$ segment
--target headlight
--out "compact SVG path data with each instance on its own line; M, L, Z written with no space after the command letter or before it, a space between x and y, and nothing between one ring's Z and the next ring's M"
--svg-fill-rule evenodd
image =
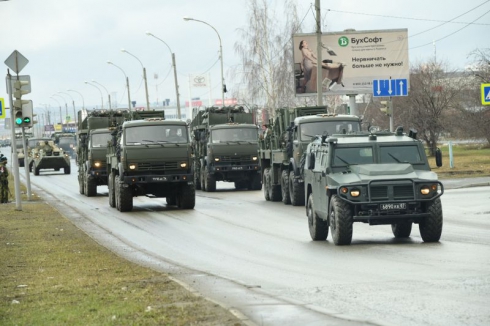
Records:
M344 194L348 193L348 188L346 187L342 187L341 189L340 187L340 191L343 195Z
M217 157L213 159L216 161L214 162L218 162L221 160L219 159L221 158Z
M428 195L432 192L437 192L438 186L437 184L434 184L430 185L425 185L420 188L420 193L423 195Z
M350 195L353 197L358 197L360 194L360 190L358 189L353 189L350 191Z
M95 161L94 163L94 167L98 168L102 166L100 165L102 165L100 161Z
M133 163L129 164L129 169L132 170L136 170L137 168L137 164Z
M253 156L252 159L253 161L257 161L258 157L257 156Z
M187 162L181 162L180 165L181 168L186 168L187 166Z

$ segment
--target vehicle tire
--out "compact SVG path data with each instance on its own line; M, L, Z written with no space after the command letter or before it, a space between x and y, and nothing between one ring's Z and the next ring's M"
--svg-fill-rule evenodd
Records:
M432 202L428 205L427 212L431 215L420 222L419 225L420 234L424 242L439 242L442 233L443 221L443 215L441 202L439 197Z
M249 190L262 190L261 177L259 173L254 173L252 174L251 174L248 187Z
M314 205L313 194L310 194L308 199L307 208L307 213L309 230L312 240L317 241L323 241L327 239L328 235L328 222L320 218L316 213Z
M20 167L24 167L24 163L25 165L24 160L25 159L20 159L18 160L19 166Z
M392 231L395 238L406 238L410 237L411 232L412 228L412 222L400 222L395 224L391 224Z
M217 191L216 190L216 180L214 175L209 173L208 167L206 165L205 169L206 181L206 191L211 192Z
M289 177L289 191L290 201L293 206L300 206L305 205L304 183L299 183L297 179L294 178L294 171L291 171Z
M270 183L270 169L268 168L266 168L263 173L263 179L262 184L263 182L262 189L263 187L264 198L267 200L265 201L270 201L269 191Z
M283 170L281 174L281 186L282 202L286 205L290 204L289 183L289 171L287 170Z
M270 189L270 194L269 194L271 201L281 201L282 199L280 183L279 185L272 185L272 177L270 183L271 184Z
M95 179L90 178L87 176L85 176L86 180L86 186L87 184L86 192L86 196L89 197L96 196L97 194L97 184Z
M114 190L115 203L115 207L119 212L120 210L120 196L118 176L116 174L113 181L114 188L113 186Z
M348 245L351 243L353 230L353 224L352 211L348 203L340 199L337 195L333 195L330 202L329 217L329 223L331 230L333 240L336 245Z
M32 172L33 163L32 161L29 165L29 172Z
M108 177L108 194L109 204L111 207L115 207L116 205L115 193L114 184L114 173L112 172L111 171Z
M195 189L197 190L201 190L201 181L199 177L199 173L195 173L194 171L194 179Z
M71 172L71 168L69 167L65 167L64 170L64 174L70 174Z
M192 185L184 185L181 190L178 199L178 207L182 209L193 209L195 205L195 187Z
M35 163L33 164L34 174L35 176L39 176L40 172L40 171L39 167L38 169Z
M84 195L85 193L84 183L83 179L83 175L81 174L79 174L78 179L79 186L79 190L80 194Z
M205 171L206 173L205 169L201 169L200 175L201 185L201 190L206 191L206 176Z
M177 200L176 196L172 195L173 196L168 196L166 197L166 201L167 205L173 206L177 205Z
M119 191L118 195L119 199L119 210L120 212L124 212L131 211L133 208L133 199L132 190L129 186L127 187L123 187L124 183L120 181L120 177L119 177L114 181L119 184L118 185L118 189Z

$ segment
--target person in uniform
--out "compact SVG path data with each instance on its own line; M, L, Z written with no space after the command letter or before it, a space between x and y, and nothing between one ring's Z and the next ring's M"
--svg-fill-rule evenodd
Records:
M0 203L8 203L8 193L9 195L8 178L9 174L6 166L7 164L7 158L1 154L0 159Z

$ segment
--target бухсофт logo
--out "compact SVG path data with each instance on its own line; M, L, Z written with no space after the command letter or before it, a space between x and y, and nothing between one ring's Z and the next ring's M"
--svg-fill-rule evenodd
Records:
M344 47L348 45L349 43L349 39L345 36L343 36L339 38L338 41L339 46Z

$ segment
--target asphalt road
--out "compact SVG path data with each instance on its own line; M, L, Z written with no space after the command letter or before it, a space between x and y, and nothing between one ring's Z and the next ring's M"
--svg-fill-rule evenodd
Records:
M334 246L330 238L325 242L311 242L304 208L264 201L261 191L234 191L230 183L220 183L216 193L198 192L195 210L181 210L166 206L165 199L135 198L133 212L121 213L108 206L107 187L98 187L98 196L89 198L79 194L75 168L72 164L72 175L42 171L40 176L31 176L33 192L42 196L99 242L131 260L167 272L178 281L244 316L249 322L261 325L355 325L364 324L387 325L490 325L490 237L490 187L487 179L479 180L477 188L461 183L450 185L443 196L444 228L440 243L423 244L416 225L409 240L394 240L390 226L371 226L355 223L352 246Z

